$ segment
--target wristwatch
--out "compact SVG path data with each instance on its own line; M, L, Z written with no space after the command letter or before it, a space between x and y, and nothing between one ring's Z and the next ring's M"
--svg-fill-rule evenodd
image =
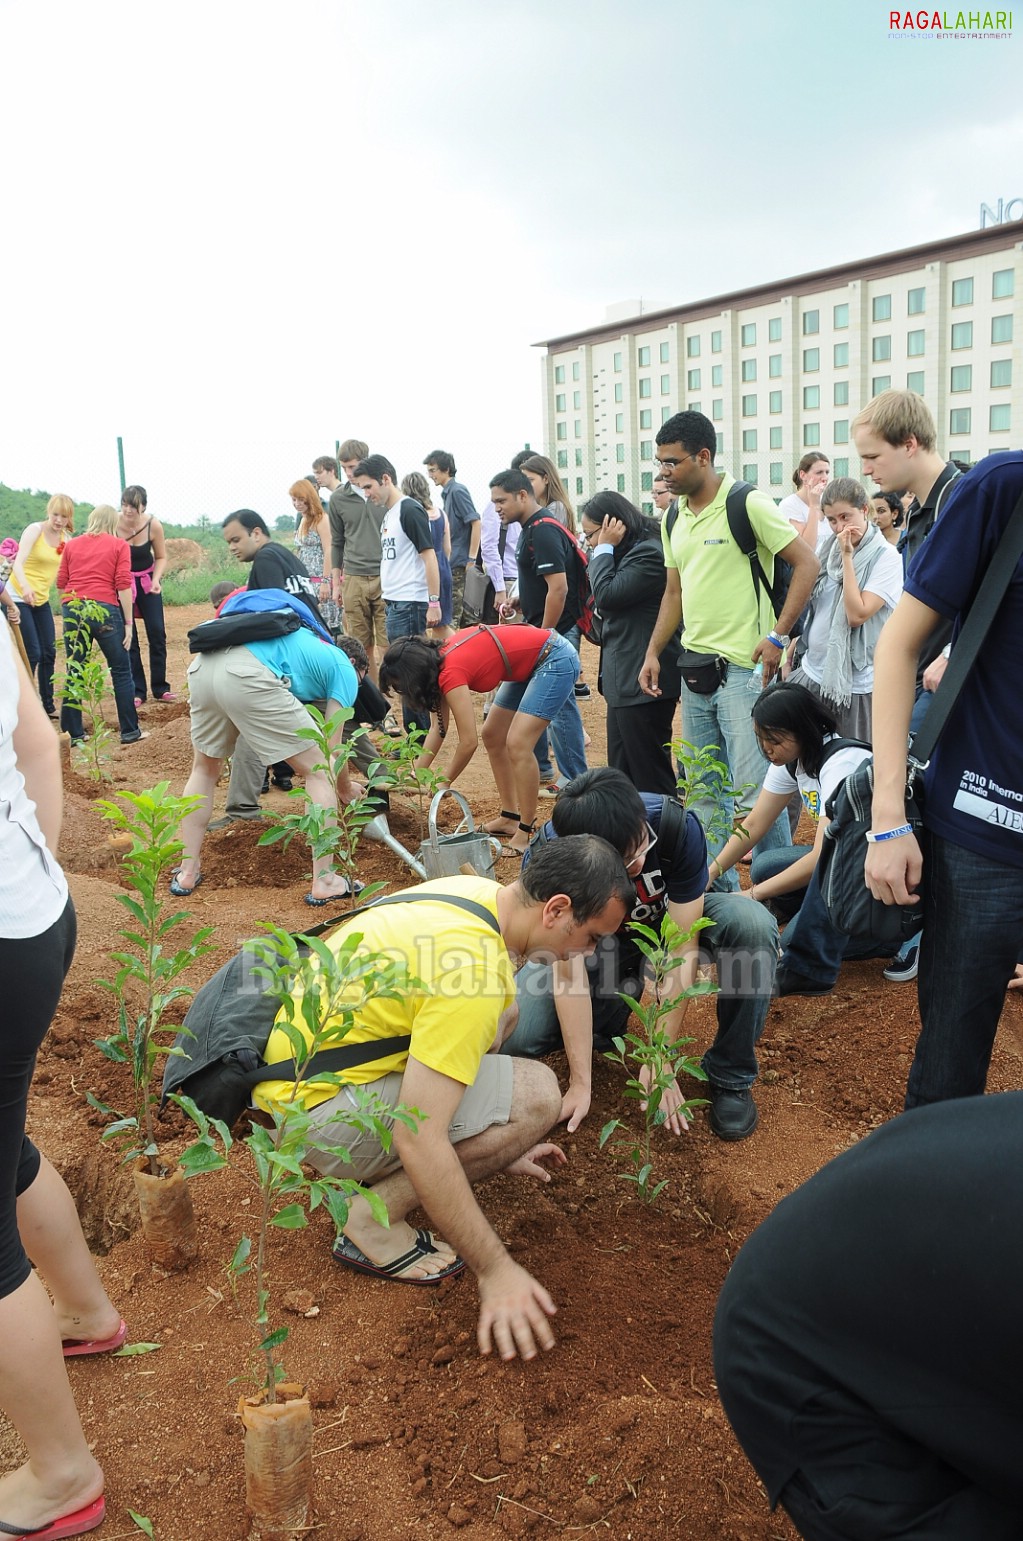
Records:
M440 603L440 595L428 595L428 604L432 605Z
M780 635L772 631L766 634L766 639L779 649L784 650L788 645L791 639L788 634Z

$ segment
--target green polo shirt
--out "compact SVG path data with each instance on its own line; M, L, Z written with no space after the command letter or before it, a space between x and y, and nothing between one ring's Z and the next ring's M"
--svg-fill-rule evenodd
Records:
M686 498L679 498L679 512L669 539L663 523L661 532L666 566L679 571L684 619L683 647L696 652L720 655L740 667L752 668L751 655L758 642L774 627L775 619L768 596L762 587L758 614L750 564L731 535L727 521L726 496L735 479L725 473L714 500L698 514L690 513ZM747 511L758 542L760 560L769 581L773 582L774 556L794 539L793 527L767 495L755 489L747 495Z

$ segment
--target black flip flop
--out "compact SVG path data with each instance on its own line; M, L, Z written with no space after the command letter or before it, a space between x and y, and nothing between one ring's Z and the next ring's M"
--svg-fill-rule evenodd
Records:
M423 1228L416 1232L416 1245L404 1255L386 1265L375 1264L343 1233L337 1238L332 1250L333 1257L339 1264L361 1274L403 1284L433 1287L462 1272L467 1265L460 1256L440 1272L424 1277L400 1278L402 1272L426 1256L437 1252L431 1233Z

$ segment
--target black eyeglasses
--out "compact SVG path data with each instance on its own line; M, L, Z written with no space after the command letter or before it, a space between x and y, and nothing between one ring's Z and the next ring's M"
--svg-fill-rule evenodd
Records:
M685 460L698 460L699 456L699 452L695 455L691 454L687 454L680 459L674 458L665 458L655 457L656 461L662 469L672 469L677 467L682 464Z

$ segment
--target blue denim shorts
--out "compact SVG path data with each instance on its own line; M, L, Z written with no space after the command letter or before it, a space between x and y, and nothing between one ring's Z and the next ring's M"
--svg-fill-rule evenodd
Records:
M553 633L548 650L525 683L506 682L500 686L493 704L509 711L519 711L550 722L573 693L574 685L581 671L579 656L563 636Z

